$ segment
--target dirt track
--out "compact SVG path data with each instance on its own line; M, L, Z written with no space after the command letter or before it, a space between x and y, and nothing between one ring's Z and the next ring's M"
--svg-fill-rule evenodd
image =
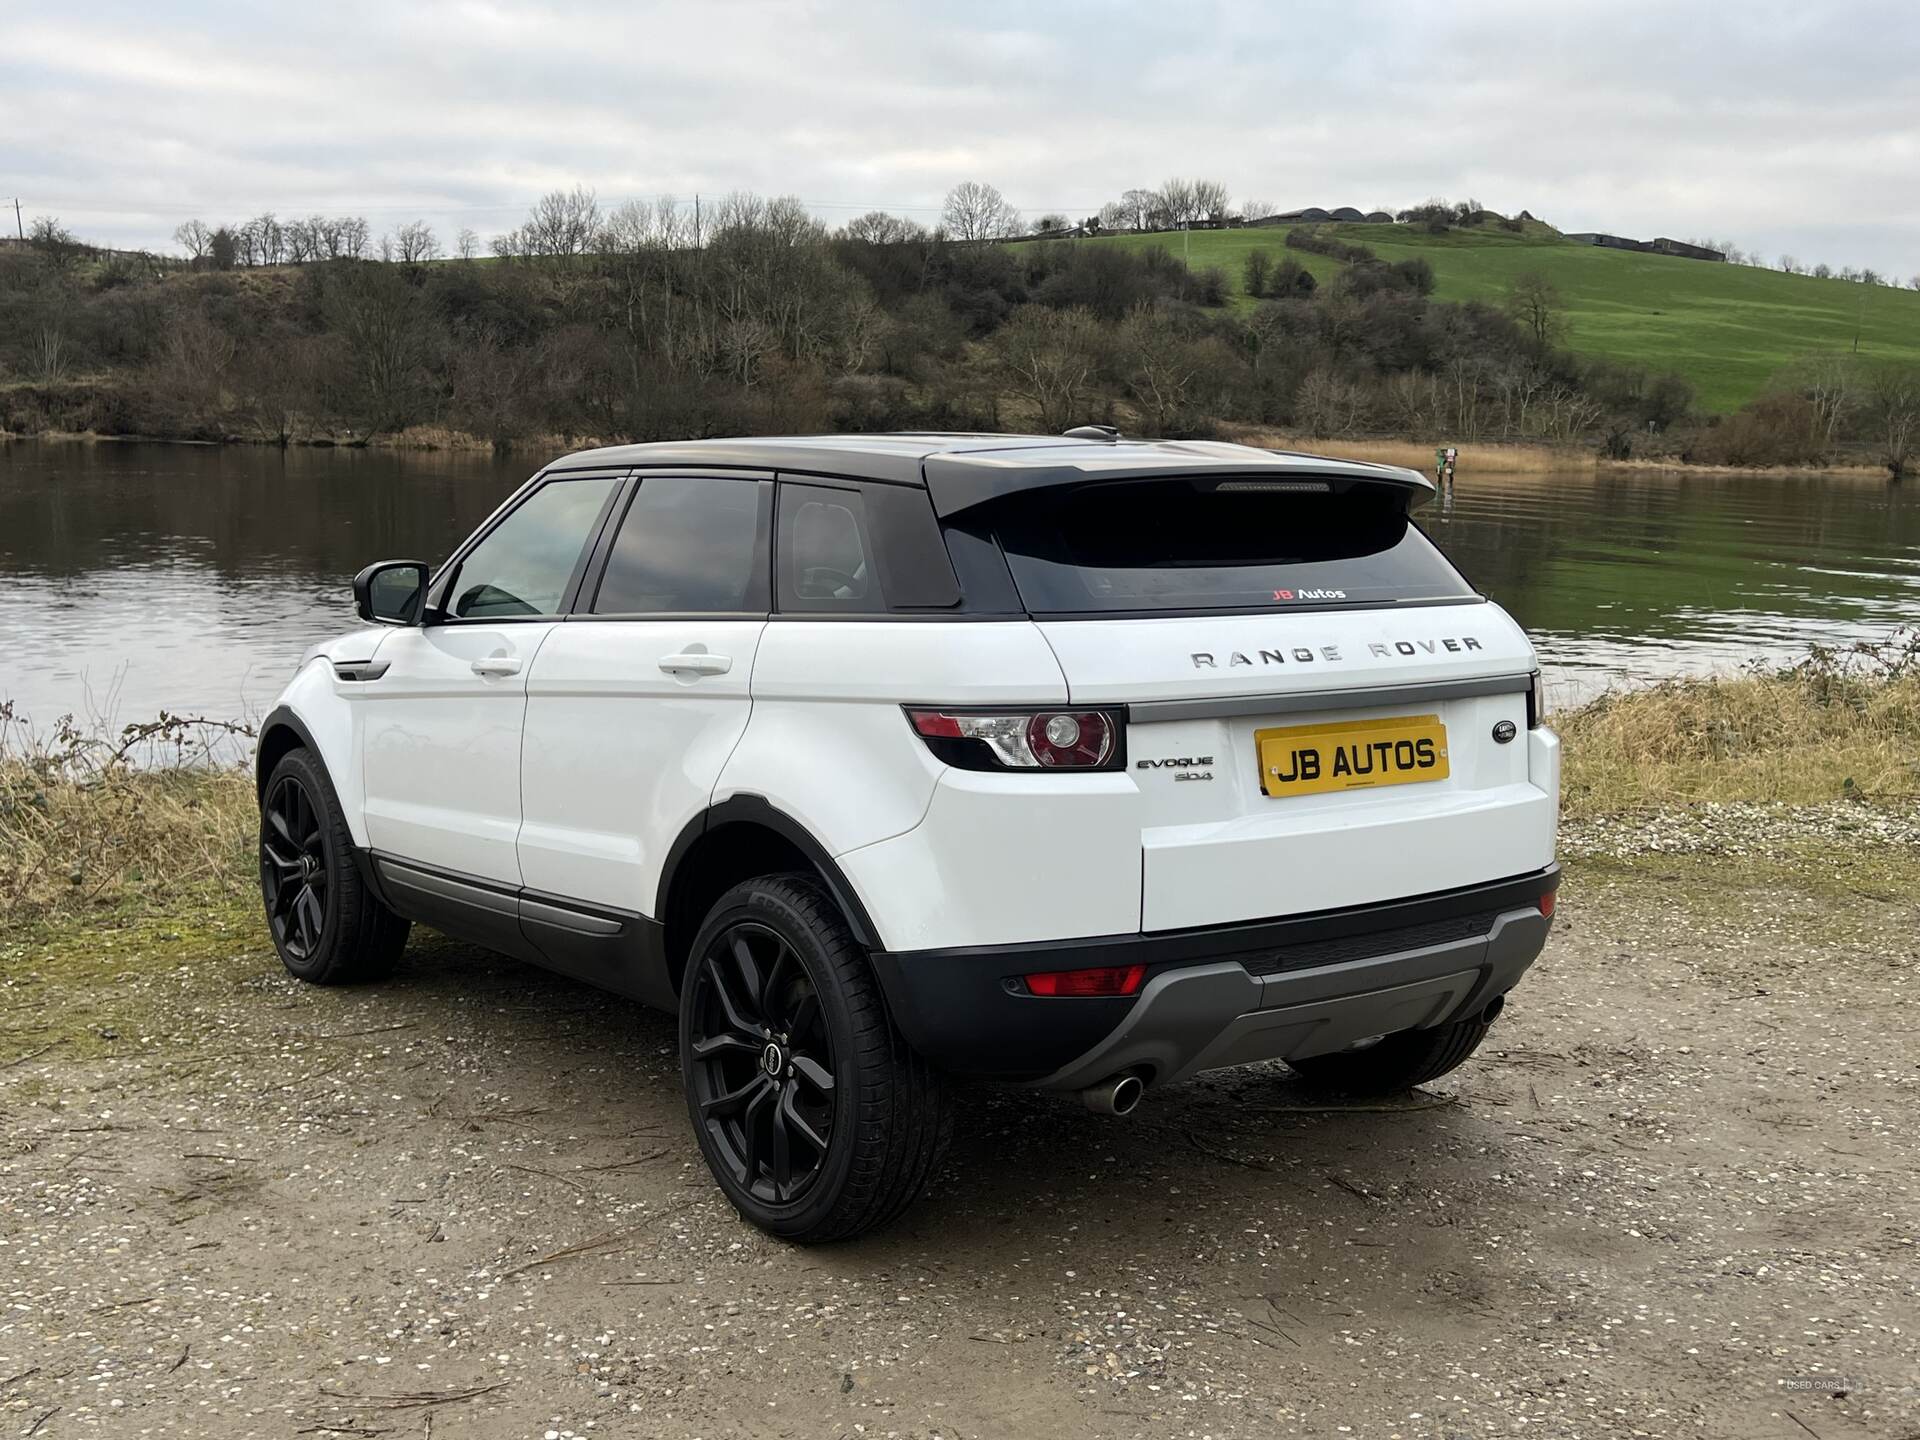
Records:
M1770 880L1729 899L1681 863L1576 865L1553 944L1476 1061L1406 1104L1335 1114L1313 1108L1276 1067L1217 1076L1154 1095L1130 1121L1101 1120L1056 1097L977 1092L938 1188L892 1232L838 1248L793 1250L741 1225L707 1181L686 1128L668 1019L522 967L418 940L405 975L381 989L322 993L291 984L237 911L230 944L173 959L159 935L117 937L129 960L89 1033L0 1071L0 1421L10 1434L526 1436L1590 1436L1903 1436L1920 1432L1920 1217L1913 888L1847 900ZM0 955L9 978L36 963L19 947ZM52 1021L7 1009L13 1031Z

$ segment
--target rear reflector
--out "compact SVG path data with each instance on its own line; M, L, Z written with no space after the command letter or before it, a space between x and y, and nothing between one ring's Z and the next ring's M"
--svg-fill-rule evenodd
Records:
M1550 918L1554 915L1556 906L1556 892L1547 892L1538 899L1538 907L1541 914L1545 917Z
M1138 992L1144 980L1146 969L1144 963L1031 974L1024 977L1030 993L1037 996L1056 997L1099 997L1130 996Z

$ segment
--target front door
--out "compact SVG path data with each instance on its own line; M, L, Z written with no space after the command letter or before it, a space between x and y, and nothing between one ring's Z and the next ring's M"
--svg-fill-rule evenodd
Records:
M586 554L622 481L620 476L556 477L530 491L454 561L451 577L433 586L434 605L423 623L390 636L377 655L385 671L353 692L361 717L366 826L370 845L378 852L499 885L521 885L515 846L521 815L520 755L529 671L580 581Z

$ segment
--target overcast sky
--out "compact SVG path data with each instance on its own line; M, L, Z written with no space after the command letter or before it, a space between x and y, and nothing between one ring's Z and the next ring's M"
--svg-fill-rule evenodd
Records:
M1920 6L1908 3L1572 3L1510 0L1095 3L1091 0L606 3L247 3L0 0L0 192L100 243L164 245L178 221L318 211L364 213L376 233L421 217L447 237L469 225L484 238L515 225L539 192L583 182L608 206L627 198L748 190L798 196L831 222L877 207L933 220L945 190L963 178L992 182L1027 213L1087 214L1125 188L1196 173L1275 204L1398 208L1435 194L1532 212L1564 229L1727 239L1766 255L1920 273Z

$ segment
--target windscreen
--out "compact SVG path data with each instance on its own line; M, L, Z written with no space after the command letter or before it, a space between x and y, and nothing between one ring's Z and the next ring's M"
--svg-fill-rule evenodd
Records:
M1241 609L1286 609L1307 606L1417 603L1473 597L1475 592L1406 516L1400 497L1384 489L1360 486L1346 493L1257 489L1209 479L1130 482L1041 491L1010 497L1000 506L993 525L1026 609L1035 614Z

